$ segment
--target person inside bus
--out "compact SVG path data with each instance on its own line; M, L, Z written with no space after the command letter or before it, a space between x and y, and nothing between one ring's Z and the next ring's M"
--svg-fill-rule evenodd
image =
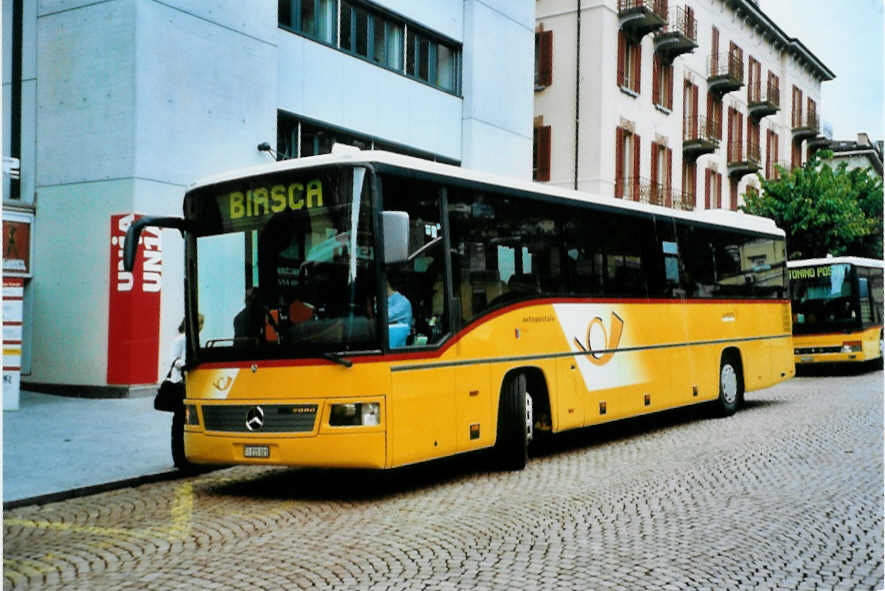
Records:
M233 322L235 340L234 342L235 346L242 345L249 339L259 338L262 324L262 311L258 296L257 288L251 287L246 290L244 303L245 307L235 315Z
M387 287L388 303L388 322L390 337L390 347L401 347L406 345L414 324L411 302L405 296L395 289L388 278Z

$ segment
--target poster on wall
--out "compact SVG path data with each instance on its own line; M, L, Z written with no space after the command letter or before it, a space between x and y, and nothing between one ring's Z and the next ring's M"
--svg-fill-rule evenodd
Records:
M3 277L3 322L3 373L2 406L3 410L18 410L20 395L21 355L22 343L22 312L24 280L18 277Z
M155 384L158 379L162 262L161 229L152 227L145 228L140 239L134 266L131 272L125 271L123 264L123 253L126 233L130 225L142 216L136 214L111 215L110 249L109 316L107 381L109 385Z
M31 263L30 259L31 245L31 226L33 219L30 214L19 214L11 212L4 214L2 225L3 263L3 276L22 276L29 277L31 273Z

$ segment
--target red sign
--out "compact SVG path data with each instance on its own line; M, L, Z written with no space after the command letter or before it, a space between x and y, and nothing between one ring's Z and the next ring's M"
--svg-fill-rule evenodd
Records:
M2 228L3 238L3 274L28 274L30 270L30 222L3 220Z
M126 232L133 221L142 216L134 214L111 215L110 252L110 282L107 384L155 384L158 376L162 264L161 229L147 226L141 234L134 266L131 272L124 271L123 251Z

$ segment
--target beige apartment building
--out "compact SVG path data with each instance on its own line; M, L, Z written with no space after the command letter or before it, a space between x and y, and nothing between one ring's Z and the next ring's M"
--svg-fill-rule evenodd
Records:
M745 192L759 185L756 172L770 178L777 174L776 164L786 168L801 165L809 151L826 144L819 121L821 83L836 77L799 39L788 37L753 0L538 0L536 4L536 53L534 141L534 179L593 193L686 209L737 209Z

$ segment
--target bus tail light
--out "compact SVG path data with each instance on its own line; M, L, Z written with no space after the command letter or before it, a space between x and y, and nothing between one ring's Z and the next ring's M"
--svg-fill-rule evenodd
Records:
M862 341L847 341L843 342L842 351L843 353L860 352L862 349Z
M371 403L357 403L335 404L331 405L330 417L329 422L330 426L375 426L380 424L380 404L376 402Z

